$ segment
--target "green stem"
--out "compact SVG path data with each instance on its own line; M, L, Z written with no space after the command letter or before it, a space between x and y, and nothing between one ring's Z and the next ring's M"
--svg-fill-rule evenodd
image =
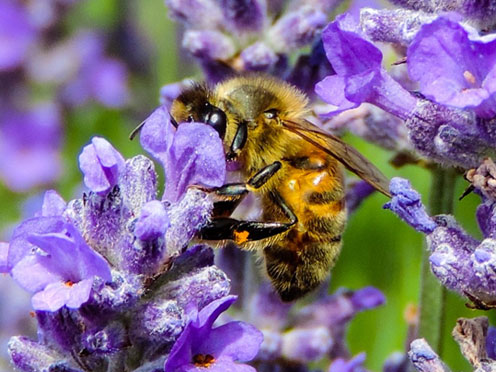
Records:
M442 350L442 339L444 324L444 306L446 294L446 290L432 273L430 269L429 260L430 252L426 249L423 250L420 289L420 306L418 336L426 339L432 348L441 356ZM432 171L432 180L429 206L431 215L444 214L450 214L453 212L454 190L456 178L456 174L453 169L445 169L438 167Z

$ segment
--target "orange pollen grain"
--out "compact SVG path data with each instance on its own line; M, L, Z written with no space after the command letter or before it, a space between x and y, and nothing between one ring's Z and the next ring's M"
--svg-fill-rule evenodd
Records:
M71 287L75 284L71 281L69 280L64 283L64 284L69 287Z
M198 367L208 368L211 365L215 362L215 358L212 355L208 354L197 354L193 356L193 364Z
M469 71L468 70L464 71L463 75L466 81L470 84L474 85L476 84L476 80L475 76Z
M34 311L30 311L29 313L30 317L35 318L36 314Z
M241 244L247 241L248 240L249 232L247 231L234 231L234 239L237 244Z

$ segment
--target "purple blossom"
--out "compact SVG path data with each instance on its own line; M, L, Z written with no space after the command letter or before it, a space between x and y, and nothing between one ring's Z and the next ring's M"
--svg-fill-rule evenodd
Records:
M339 359L334 360L329 368L328 372L364 372L365 370L363 364L365 361L366 355L365 353L361 353L349 360L346 360L342 358L337 358Z
M117 184L119 173L123 171L125 161L121 154L107 141L100 137L95 137L91 139L91 144L84 147L82 152L79 157L79 161L80 167L84 175L84 183L92 192L103 194L107 193L111 188Z
M416 107L416 99L398 83L386 73L381 66L382 54L379 49L363 36L352 16L348 14L340 15L323 30L322 37L326 54L336 74L327 77L316 85L315 90L317 94L322 100L337 107L323 116L331 116L346 110L357 107L364 102L369 102L403 119L408 118Z
M18 192L24 192L36 186L49 184L58 178L61 171L61 161L59 151L62 129L62 124L59 109L54 104L43 103L23 111L13 110L7 110L0 112L0 179L11 189Z
M54 190L49 190L45 192L43 199L41 211L38 215L42 216L50 217L55 216L61 216L66 209L67 205L63 198Z
M161 87L160 92L160 104L168 109L170 109L174 100L181 94L181 92L190 87L193 82L191 79L185 79L179 82L168 84Z
M481 118L493 118L496 114L495 108L496 100L494 95L496 92L496 39L494 34L479 36L476 30L468 26L463 26L457 22L459 18L454 16L438 18L431 23L424 25L408 48L407 56L409 72L412 79L419 82L421 92L427 97L439 103L461 108L472 108Z
M182 47L189 51L194 56L200 59L209 60L222 60L231 57L235 51L234 45L230 39L222 33L218 31L210 30L196 31L198 30L188 30L184 35L182 43Z
M426 233L431 233L436 228L436 224L427 213L420 199L420 194L411 188L409 181L401 178L395 177L390 181L390 191L393 197L390 202L386 203L384 206L385 209L390 209L409 224L417 230Z
M181 123L176 131L171 123L169 114L164 107L159 107L147 119L141 133L141 142L144 148L165 165L166 186L163 198L170 201L178 201L184 193L187 187L191 185L200 185L208 187L217 187L224 184L226 172L225 158L222 141L216 131L207 125L198 123Z
M417 339L412 342L410 346L411 348L408 354L412 363L417 370L423 372L448 372L449 370L444 364L436 353L432 349L428 344L425 339Z
M63 224L63 231L46 231L42 233L33 232L27 236L27 240L40 250L26 255L15 264L10 271L13 278L24 288L33 293L32 304L34 309L41 310L56 311L65 305L70 308L77 308L88 300L95 275L107 280L111 279L109 266L105 259L95 252L86 244L78 231L71 224Z
M263 28L266 14L265 2L258 0L245 0L241 1L237 0L221 0L219 4L222 10L226 24L229 29L233 29L240 33L260 31Z
M195 306L189 307L187 311L189 321L182 333L174 345L165 364L165 372L196 371L199 367L209 371L255 371L255 369L245 364L238 364L237 361L249 361L255 357L263 340L262 334L255 327L243 322L230 322L216 328L212 328L214 322L220 314L228 308L235 300L236 296L227 296L211 303L199 311Z
M240 55L241 60L243 64L244 69L248 71L266 71L274 65L279 59L276 53L266 43L259 41L249 46L242 51Z
M14 0L5 0L0 3L0 38L2 42L0 45L0 71L12 69L22 64L26 58L36 36L35 29L31 23L28 12L21 3Z
M281 354L286 360L303 364L321 359L329 353L334 344L333 337L330 330L324 326L319 327L305 328L297 328L287 331L282 335L281 346Z
M144 205L141 210L141 214L136 223L134 232L137 237L142 240L151 240L156 239L164 235L170 224L169 218L162 203L156 200L152 200Z
M327 18L325 14L318 10L308 7L303 6L292 12L287 13L282 17L272 26L268 32L268 39L276 52L281 52L288 53L314 41L315 38L320 32L327 22Z

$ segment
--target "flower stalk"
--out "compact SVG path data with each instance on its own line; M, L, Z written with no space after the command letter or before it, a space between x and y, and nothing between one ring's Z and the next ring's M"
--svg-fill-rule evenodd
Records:
M446 289L433 274L430 269L430 264L429 259L430 253L427 248L423 250L421 267L419 311L418 337L425 338L433 348L440 356L442 353L442 340L444 325L444 309L446 294ZM454 189L456 178L456 174L453 168L444 169L437 165L432 171L431 191L429 203L430 215L445 214L451 214L453 211Z

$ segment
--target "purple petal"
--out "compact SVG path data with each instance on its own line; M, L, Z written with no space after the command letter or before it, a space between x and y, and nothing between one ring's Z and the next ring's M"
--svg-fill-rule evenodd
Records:
M106 193L116 184L120 173L123 170L125 161L122 156L109 142L102 138L98 137L93 137L91 144L84 147L82 152L79 157L80 167L84 175L84 183L89 189L97 193Z
M396 177L390 181L390 191L393 196L390 202L386 203L383 208L392 210L395 213L402 219L418 231L425 233L431 233L436 228L436 224L427 213L424 206L421 201L420 196L411 186L408 180Z
M322 359L331 349L334 343L330 330L323 326L322 327L308 328L294 328L283 333L282 338L282 349L281 354L287 360L303 364Z
M140 134L140 142L144 149L163 164L167 162L169 148L173 145L172 144L175 132L175 128L171 123L170 116L167 108L163 106L159 106L146 120Z
M48 284L61 281L65 281L65 278L61 276L59 272L53 272L48 268L46 266L42 256L36 255L28 255L13 267L10 272L13 279L23 288L30 292L34 293L39 291L46 287Z
M164 199L171 201L178 201L189 185L200 185L208 187L218 187L224 184L226 173L226 167L224 151L222 141L215 129L207 125L198 123L186 123L180 125L174 137L173 143L169 151L169 157L166 162L165 172L166 176L166 186L164 194Z
M67 227L67 234L54 233L50 234L32 234L27 240L41 248L48 256L40 258L40 262L44 263L48 269L54 273L58 273L66 280L77 282L94 276L98 276L105 280L111 281L111 275L109 266L106 260L99 254L88 246L78 231L73 226L68 224Z
M234 361L251 361L257 354L263 339L263 334L253 326L247 323L241 322L229 322L219 327L212 329L208 337L198 348L204 353L219 357L228 358Z
M194 336L195 329L190 322L188 323L179 337L174 344L169 354L164 366L164 371L168 372L185 371L187 370L187 367L191 366L192 358L193 356L191 348L191 342Z
M42 206L41 215L46 217L57 216L61 216L66 208L66 203L60 195L54 190L49 190L45 192Z
M323 32L322 37L327 57L338 77L329 76L316 86L316 92L324 101L336 105L336 109L323 116L329 116L347 109L354 108L363 102L369 102L403 119L408 118L416 106L417 100L397 82L387 74L381 66L382 54L378 48L360 34L359 28L349 13L338 17L336 21L329 24Z
M87 279L80 282L68 285L67 283L59 282L52 283L46 286L45 289L32 296L32 305L35 310L48 311L56 311L65 305L70 308L78 308L89 299L91 288L93 283L93 279Z
M491 71L496 61L496 40L490 40L477 37L475 30L444 17L440 17L433 22L423 26L408 49L407 55L409 72L412 79L419 81L421 92L427 97L439 103L462 108L482 108L477 114L490 118L496 114L495 108L489 109L487 104L492 92L484 88L493 86ZM495 103L491 97L491 103Z
M321 116L326 117L333 116L347 110L355 108L359 106L359 103L352 102L346 98L345 91L347 79L345 77L337 75L332 75L326 77L315 85L315 92L322 100L335 106L337 108Z
M351 359L347 360L340 358L334 361L331 365L328 372L359 372L364 371L363 366L362 366L364 362L366 357L366 353L360 353Z
M209 304L202 309L198 314L198 321L194 322L196 327L200 327L211 328L211 327L220 314L229 308L231 304L235 302L238 296L230 295L214 301Z
M362 73L371 70L377 70L381 68L382 54L378 48L370 42L364 39L359 33L359 28L351 15L346 13L337 17L335 21L330 23L322 32L322 37L327 57L336 73L340 75L350 75Z
M157 200L154 200L147 203L142 207L141 214L136 223L134 234L141 240L152 240L164 235L170 224L168 216L162 203Z
M63 232L65 228L65 223L60 216L55 217L37 217L26 220L16 228L10 241L10 246L9 250L8 263L9 269L14 266L29 253L38 249L28 241L28 236L34 233Z
M384 296L381 291L373 287L366 287L361 289L354 292L351 298L351 300L356 310L357 311L361 311L374 308L384 304L386 300Z

